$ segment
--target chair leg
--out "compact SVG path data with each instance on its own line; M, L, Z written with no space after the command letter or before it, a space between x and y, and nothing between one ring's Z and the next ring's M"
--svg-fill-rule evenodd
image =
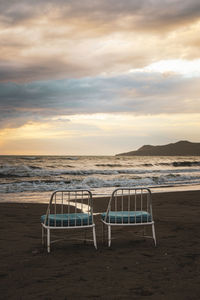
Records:
M156 247L156 241L155 228L154 224L152 224L152 233L155 245Z
M111 245L111 227L112 226L108 225L108 247L112 246Z
M103 222L102 224L102 244L104 244L105 240L105 226Z
M95 248L97 249L96 235L95 226L93 226L93 239Z
M87 233L85 228L84 233L84 244L86 244L87 238Z
M50 253L50 229L47 229L47 252Z
M42 225L42 245L44 245L44 227Z
M143 229L143 236L147 235L146 234L146 226L144 226Z

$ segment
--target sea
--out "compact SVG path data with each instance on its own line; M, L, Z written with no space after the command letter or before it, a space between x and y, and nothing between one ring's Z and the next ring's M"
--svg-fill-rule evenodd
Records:
M200 156L159 156L62 156L0 156L0 202L32 202L45 203L49 201L50 196L53 191L63 189L88 189L92 191L95 196L108 196L115 188L122 187L148 187L154 192L163 192L200 189Z

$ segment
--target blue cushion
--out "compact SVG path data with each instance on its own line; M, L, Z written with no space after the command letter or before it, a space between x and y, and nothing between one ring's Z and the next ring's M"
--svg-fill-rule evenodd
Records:
M148 212L144 211L110 211L107 216L106 221L108 223L115 223L120 224L125 223L142 223L151 222L152 220L151 216ZM105 212L101 214L102 219L105 220L106 213Z
M62 227L74 226L91 225L92 223L92 216L88 216L88 214L84 213L74 213L70 214L52 214L48 215L48 217L45 224L45 221L46 215L41 216L41 222L48 226L54 226L59 227L64 226Z

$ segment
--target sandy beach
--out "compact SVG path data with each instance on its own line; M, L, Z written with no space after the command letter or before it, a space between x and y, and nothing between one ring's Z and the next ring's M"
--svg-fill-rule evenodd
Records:
M41 244L41 233L40 216L45 213L46 204L9 203L0 204L1 213L0 280L0 299L110 299L154 299L158 300L167 299L181 299L190 300L199 299L200 285L200 236L199 232L200 190L183 192L157 193L153 194L153 208L158 244L155 248L152 240L142 238L135 235L131 228L113 229L113 236L117 239L113 239L111 249L101 243L102 230L99 215L95 215L97 232L98 250L95 249L92 243L83 244L81 240L71 240L72 237L80 237L81 232L64 231L64 235L70 240L57 243L52 245L52 251L49 255ZM105 211L107 198L94 199L94 213Z

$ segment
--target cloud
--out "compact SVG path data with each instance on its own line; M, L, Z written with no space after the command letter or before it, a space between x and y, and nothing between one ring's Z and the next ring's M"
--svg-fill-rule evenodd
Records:
M111 74L118 74L134 68L141 68L149 64L160 60L180 58L191 59L199 57L199 28L200 4L198 0L184 1L139 0L135 1L104 0L94 1L89 0L81 1L76 0L32 1L28 0L16 1L12 0L8 1L2 0L0 4L0 37L1 41L0 62L0 81L13 81L18 82L67 78L77 78L91 76L98 76L104 73Z
M195 113L200 112L200 102L198 96L200 92L200 78L185 78L179 75L175 75L166 77L161 74L155 73L131 73L113 77L102 77L43 81L34 82L23 84L11 83L0 83L0 127L6 127L19 126L30 121L40 122L42 120L49 120L55 116L67 116L79 114L114 113L123 113L127 112L139 115L152 115L165 113Z
M168 113L191 113L198 112L200 104L197 96L199 92L199 78L186 78L173 73L173 69L164 74L145 72L144 67L162 60L174 59L174 65L178 57L187 60L199 58L199 27L200 5L199 1L173 1L149 0L125 1L113 0L93 1L89 0L81 1L76 0L32 1L25 0L19 1L0 1L0 37L1 41L0 60L0 127L18 127L31 121L40 122L45 122L54 116L79 114L114 113L130 112L138 115ZM140 67L141 73L135 72ZM133 69L133 73L127 72Z
M68 19L80 18L99 22L108 24L114 20L120 21L119 19L123 20L125 17L135 27L149 29L149 26L156 28L159 22L160 25L172 26L176 24L190 22L195 19L199 18L200 8L200 4L198 0L193 0L189 1L185 0L178 0L174 1L168 0L163 1L161 0L137 0L133 1L129 0L124 1L116 0L101 0L95 1L87 0L83 1L77 0L39 0L35 2L28 0L17 1L13 0L7 1L3 0L0 5L1 17L2 22L15 23L24 22L24 20L31 20L42 14L51 14L55 18L58 16L62 18L70 18ZM123 22L118 23L124 28Z

